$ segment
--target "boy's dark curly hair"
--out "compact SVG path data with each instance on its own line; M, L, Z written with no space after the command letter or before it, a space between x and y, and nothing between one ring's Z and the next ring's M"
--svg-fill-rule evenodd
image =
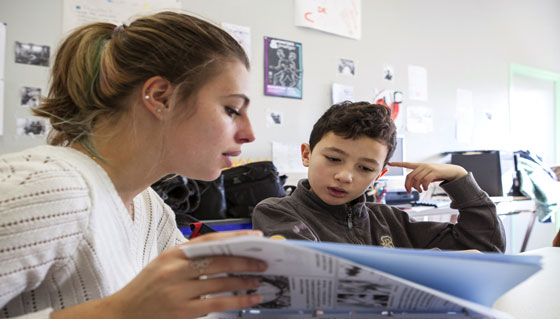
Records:
M394 152L396 144L396 127L391 117L391 110L386 106L378 104L372 104L368 102L352 102L346 101L341 103L333 105L324 113L314 125L311 133L309 142L311 151L318 142L329 132L333 133L347 139L356 139L363 136L370 137L387 146L388 150L387 156L383 165L386 165Z

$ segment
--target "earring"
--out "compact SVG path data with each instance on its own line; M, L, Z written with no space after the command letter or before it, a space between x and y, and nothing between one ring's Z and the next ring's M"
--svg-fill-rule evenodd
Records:
M149 94L148 96L147 94L145 97L146 100L149 100L150 98Z
M159 108L157 108L156 111L157 113L161 113L162 110Z

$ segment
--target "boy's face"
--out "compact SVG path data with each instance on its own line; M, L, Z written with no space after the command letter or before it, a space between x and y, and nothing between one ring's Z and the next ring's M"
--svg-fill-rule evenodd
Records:
M315 146L311 153L309 144L302 144L302 161L304 166L308 167L308 177L312 192L328 204L333 205L345 204L362 195L371 184L386 172L383 165L388 152L387 146L372 138L364 136L356 139L346 139L329 131Z

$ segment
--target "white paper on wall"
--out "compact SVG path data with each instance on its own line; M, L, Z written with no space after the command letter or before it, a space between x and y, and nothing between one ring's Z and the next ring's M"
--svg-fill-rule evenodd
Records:
M97 0L79 1L81 0L63 0L63 7L62 24L64 33L86 23L97 22L109 22L118 25L130 22L130 19L141 15L153 13L159 11L181 9L181 0L121 0L117 1Z
M6 41L6 25L0 21L0 136L4 135L3 134L4 112L4 77L5 63Z
M0 136L4 135L3 134L4 113L4 80L2 79L0 79Z
M6 42L6 26L4 23L0 22L0 80L4 79L5 62Z
M428 97L427 86L427 72L426 68L418 66L412 66L412 65L408 67L409 95L409 99L414 100L427 101Z
M277 168L279 172L284 173L306 173L307 171L306 167L303 166L301 159L301 153L300 144L286 144L272 141L272 151L273 163Z
M354 101L354 87L346 85L336 83L332 83L332 103L335 104L345 101Z
M357 39L361 39L361 0L295 0L295 25L300 26L307 27L342 36Z
M226 23L222 23L221 25L223 29L229 33L243 48L246 54L250 61L252 57L251 54L251 32L249 27L237 25Z
M432 108L420 106L407 106L407 131L414 133L428 133L433 131L433 112Z

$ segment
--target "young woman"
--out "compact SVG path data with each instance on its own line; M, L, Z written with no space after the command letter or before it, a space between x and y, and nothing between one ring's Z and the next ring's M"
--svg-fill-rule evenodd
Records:
M185 240L176 226L173 213L149 186L166 174L175 173L195 179L212 180L218 177L222 168L231 166L230 158L240 155L242 144L255 140L247 112L249 101L249 63L243 49L227 33L207 22L185 14L164 12L138 19L128 26L96 23L79 28L69 35L60 46L53 67L48 97L34 111L36 115L49 118L52 128L47 145L0 156L0 317L28 316L34 318L195 318L207 313L249 307L262 301L259 295L201 298L208 294L256 288L260 283L253 279L221 276L205 280L200 277L226 272L263 271L267 265L257 260L229 257L193 260L186 258L179 247ZM186 244L240 235L261 233L248 231L204 236Z

